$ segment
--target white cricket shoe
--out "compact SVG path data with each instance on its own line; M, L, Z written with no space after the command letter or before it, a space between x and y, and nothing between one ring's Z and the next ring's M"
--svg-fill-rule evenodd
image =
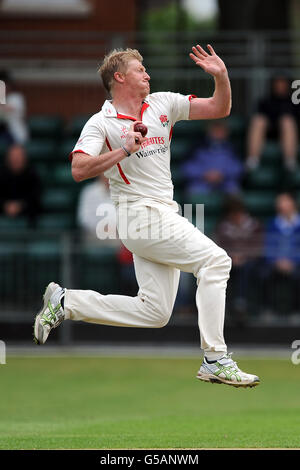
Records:
M225 354L222 358L217 361L213 363L208 363L204 356L203 362L197 375L197 378L203 381L214 383L225 384L230 385L236 387L253 387L259 385L260 381L259 377L244 372L239 369L236 362L231 359L231 354Z
M64 311L61 304L61 299L65 293L65 289L52 281L47 287L43 296L44 304L42 309L37 315L35 319L34 328L34 339L37 344L44 344L46 341L52 328L56 328L63 321L65 317Z

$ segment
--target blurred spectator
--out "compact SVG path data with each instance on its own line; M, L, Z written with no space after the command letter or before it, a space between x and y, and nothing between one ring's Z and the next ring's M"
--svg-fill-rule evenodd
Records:
M252 119L250 124L248 136L248 156L246 162L246 166L251 170L256 168L259 164L260 158L265 141L266 136L280 140L285 166L287 170L292 170L296 168L297 162L298 139L297 120L299 117L299 107L292 103L291 96L291 88L290 81L286 78L282 77L274 78L271 84L271 93L269 97L265 97L259 102L257 110Z
M300 311L300 297L299 293L300 285L300 217L294 197L290 194L286 193L282 193L276 197L276 210L277 214L270 222L267 228L265 240L264 253L266 264L263 276L265 283L265 299L264 306L267 311L283 313L291 312L295 313Z
M119 246L120 242L117 238L116 225L116 213L115 208L111 200L109 190L109 184L107 179L102 175L84 186L79 196L77 219L78 219L78 224L82 231L83 238L90 243L95 242L106 243L115 246ZM114 238L104 238L100 239L97 235L97 228L102 228L103 224L97 225L104 220L108 222L106 226L108 230L108 224Z
M122 291L129 295L136 295L137 291L137 285L135 277L132 254L121 242L118 237L117 228L116 210L110 196L108 179L103 175L98 176L94 181L84 186L80 194L77 218L79 227L81 228L84 242L101 246L109 246L116 247L117 251L117 257L120 267L120 281L122 285ZM109 232L113 238L106 237L105 234Z
M0 173L0 201L1 213L12 218L24 215L28 217L30 222L34 224L40 211L40 200L41 190L40 179L34 170L28 163L25 151L22 146L16 144L9 147L6 156L5 161Z
M233 320L238 324L242 324L246 322L249 308L248 304L249 288L253 282L258 265L258 260L261 255L262 243L262 227L259 221L250 215L245 208L243 202L236 196L228 199L225 208L225 214L223 218L217 226L214 238L218 245L224 248L232 259L232 267L228 284L228 306L230 314L229 318Z
M9 145L13 143L24 145L28 138L28 132L25 120L26 109L25 98L21 92L17 91L15 83L6 71L0 71L0 79L5 83L6 89L6 104L0 106L0 141Z
M225 123L221 121L213 121L208 128L208 134L204 145L195 150L191 157L187 162L182 165L183 173L187 181L187 191L189 194L198 193L206 193L211 191L218 190L228 193L237 193L240 189L239 183L242 172L242 165L237 157L229 140L229 136L228 129Z

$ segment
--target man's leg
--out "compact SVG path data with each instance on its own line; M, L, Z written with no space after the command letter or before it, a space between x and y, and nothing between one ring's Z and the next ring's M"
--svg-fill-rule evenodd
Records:
M257 114L252 118L249 129L248 133L247 142L247 152L248 154L246 162L248 169L254 169L258 166L265 139L268 123L267 119L264 115Z
M205 356L197 376L201 381L223 383L237 387L252 387L258 385L259 377L241 371L228 353L223 334L226 287L231 267L231 260L224 250L219 247L211 240L202 233L185 218L170 210L147 207L144 214L140 213L139 218L141 230L152 234L146 252L144 239L136 240L122 240L128 249L133 249L137 255L145 254L150 260L163 263L186 272L192 272L196 278L198 286L196 294L196 302L198 310L198 316L201 339L201 346L204 350Z
M297 164L298 138L298 134L297 125L295 120L293 116L289 115L284 115L279 119L281 145L284 157L284 162L287 169L294 170Z
M166 265L155 263L137 255L133 255L136 276L139 287L138 295L134 297L119 295L103 295L97 292L90 290L78 290L66 289L64 305L66 319L76 320L107 325L129 327L157 328L162 327L167 323L171 315L177 292L180 273L178 269Z
M231 265L231 260L224 250L219 247L185 218L170 210L166 211L150 207L146 207L144 212L138 214L139 221L145 232L149 234L151 228L151 238L146 243L143 237L134 240L130 238L122 240L126 247L140 256L145 256L151 261L165 264L183 271L193 273L197 281L196 301L198 312L198 318L201 340L201 346L204 350L207 357L212 360L221 357L227 350L223 335L225 305L226 287Z

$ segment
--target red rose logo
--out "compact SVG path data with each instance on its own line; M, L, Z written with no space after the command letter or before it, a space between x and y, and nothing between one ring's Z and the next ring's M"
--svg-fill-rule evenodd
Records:
M167 115L161 115L159 119L160 119L162 126L164 127L168 126L169 122Z

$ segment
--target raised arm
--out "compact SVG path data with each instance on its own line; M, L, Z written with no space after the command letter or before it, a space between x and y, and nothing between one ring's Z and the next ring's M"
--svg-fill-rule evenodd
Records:
M210 52L209 55L199 44L195 47L192 47L193 52L189 54L192 60L206 72L210 74L214 77L215 85L215 90L213 96L209 98L195 98L191 100L189 119L195 120L200 119L216 119L225 117L230 114L231 106L231 87L226 67L223 61L215 52L211 45L206 45Z

